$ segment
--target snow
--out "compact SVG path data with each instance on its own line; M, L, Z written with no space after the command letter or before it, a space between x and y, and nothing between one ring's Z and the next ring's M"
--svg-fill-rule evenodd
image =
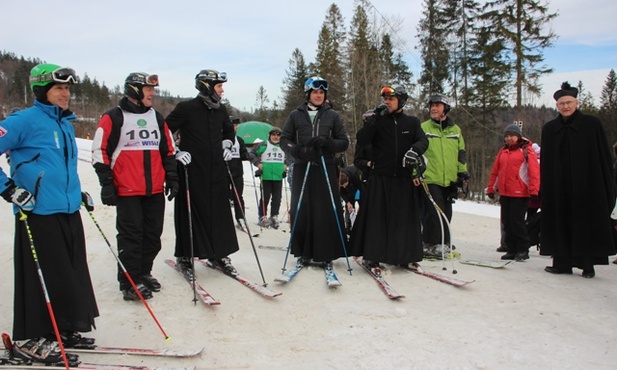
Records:
M174 245L173 204L167 204L162 251L156 259L153 274L163 283L163 289L147 302L171 340L167 341L142 303L123 301L117 285L115 259L103 238L86 212L82 212L87 240L90 269L101 315L97 320L97 329L91 333L100 345L160 348L205 348L200 356L184 359L110 355L81 355L82 361L173 367L195 366L200 369L347 369L399 368L403 369L570 369L579 368L612 369L617 360L617 340L615 335L617 291L614 284L617 276L617 265L597 266L595 279L583 279L575 268L575 275L551 275L542 270L552 262L532 248L529 261L512 263L501 269L471 266L449 261L445 263L424 261L422 265L425 270L476 282L460 289L387 265L383 276L394 289L407 297L396 301L389 300L370 277L350 259L353 275L349 275L345 258L335 261L334 266L343 285L335 290L326 288L324 272L316 267L305 268L290 284L281 285L272 281L281 272L286 252L274 249L260 249L258 245L287 247L290 226L284 223L279 230L258 230L253 179L247 170L244 193L251 232L261 234L251 241L246 234L237 231L241 249L230 258L243 276L260 284L261 278L253 251L258 255L269 289L284 293L275 299L267 299L218 272L197 265L197 277L202 286L222 303L219 307L192 303L192 290L183 278L163 262L167 258L173 258ZM454 242L464 259L498 260L501 254L495 251L499 241L499 206L459 201L455 205L452 225ZM2 241L0 247L0 268L7 278L0 280L0 330L10 333L12 324L13 266L13 221L10 205L0 206ZM89 161L91 141L79 140L81 157L79 168L83 188L99 200L99 184ZM98 204L93 214L115 249L115 209ZM35 241L37 248L45 248L44 241ZM286 268L291 268L295 261L290 257ZM0 161L5 171L7 167L4 157ZM282 209L288 207L284 196Z

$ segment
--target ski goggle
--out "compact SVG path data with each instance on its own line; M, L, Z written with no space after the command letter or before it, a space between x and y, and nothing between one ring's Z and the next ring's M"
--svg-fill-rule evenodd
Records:
M392 87L388 86L381 88L381 92L380 95L383 96L396 96L395 91Z
M316 80L311 80L307 85L309 89L315 90L320 89L326 91L328 90L328 84L327 80L319 79L314 79Z
M154 74L155 75L148 75L145 80L146 82L146 84L151 85L158 86L159 82L158 75Z
M59 68L53 72L41 75L35 76L29 76L29 83L44 82L50 82L67 83L72 84L79 83L79 78L75 72L72 68Z

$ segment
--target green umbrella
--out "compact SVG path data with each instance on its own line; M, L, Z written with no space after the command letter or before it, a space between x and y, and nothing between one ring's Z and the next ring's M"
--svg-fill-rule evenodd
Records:
M265 122L253 121L248 121L238 125L236 135L243 139L247 145L253 145L256 139L260 139L262 141L267 141L269 137L269 131L275 127Z

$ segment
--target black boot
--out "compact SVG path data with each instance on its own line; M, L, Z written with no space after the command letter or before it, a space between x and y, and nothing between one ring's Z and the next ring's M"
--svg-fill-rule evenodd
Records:
M158 280L155 278L150 274L142 276L142 280L143 284L151 291L154 292L158 292L160 291L162 287Z

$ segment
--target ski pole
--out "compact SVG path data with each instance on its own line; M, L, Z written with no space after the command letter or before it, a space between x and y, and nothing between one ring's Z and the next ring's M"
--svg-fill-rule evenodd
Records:
M121 268L125 276L140 299L159 328L164 336L166 341L171 339L167 334L156 317L148 304L137 287L134 281L116 253L115 253L111 244L93 215L92 211L87 211L90 217L102 236L110 250L113 255Z
M64 346L56 320L42 271L38 258L31 230L28 223L27 216L20 207L19 212L20 216L19 220L24 222L29 241L31 253L36 267L41 287L43 291L44 297L50 317L55 335L61 352L62 359L66 369L68 370L70 367Z
M430 192L426 181L422 176L420 180L425 193L427 194L427 196L434 208L438 216L441 230L442 260L442 268L444 271L447 270L445 263L445 238L444 221L447 226L448 230L450 234L450 238L452 241L452 237L450 225L444 212L435 201ZM454 254L450 248L451 257L452 271L453 275L454 274L458 273L454 266Z
M262 279L264 287L268 286L267 285L259 259L255 246L249 227L244 210L240 207L242 215L247 231L249 238L256 260ZM231 181L233 190L237 201L240 205L240 197L234 182L233 181L233 177L229 167L228 162L225 162L226 168Z
M193 273L192 283L193 293L194 297L192 298L195 306L197 301L196 292L195 264L194 259L194 244L193 233L192 216L191 205L189 184L188 169L188 164L182 166L184 167L185 179L186 190L187 204L188 222L189 230L189 236L191 260L191 266Z
M352 269L350 265L344 237L343 235L339 217L331 185L326 166L325 161L323 154L321 156L321 162L329 193L337 226L339 233L341 244L343 249L347 264L348 268L348 272L352 275Z
M255 177L253 169L253 165L251 162L251 174L253 182L253 186L255 195L257 209L259 209L259 198L257 193ZM260 228L260 233L264 232L263 231L263 229L260 221L258 224Z
M286 207L287 221L286 221L289 225L290 221L290 212L288 198L287 191L287 187L286 182L287 181L283 180L283 189L285 196Z
M263 219L267 220L267 207L265 203L265 199L263 186L263 182L261 176L259 181L260 185L261 200L260 205L261 203L261 213L262 217L260 219L260 223L263 223Z
M294 236L298 218L301 206L306 184L310 169L311 165L311 162L307 162L303 180L296 210L292 226L290 233L290 236L287 249L283 267L282 268L282 273L286 272L286 266L287 262L291 249L292 241ZM295 164L294 166L294 167L298 164Z

